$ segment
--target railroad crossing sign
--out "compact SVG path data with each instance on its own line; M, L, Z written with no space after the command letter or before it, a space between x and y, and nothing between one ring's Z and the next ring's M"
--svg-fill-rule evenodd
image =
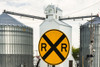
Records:
M66 35L62 32L58 30L54 29L53 29L51 30L50 30L44 33L40 39L39 44L39 52L42 59L47 63L52 65L56 65L62 63L67 57L69 53L70 47L69 41Z

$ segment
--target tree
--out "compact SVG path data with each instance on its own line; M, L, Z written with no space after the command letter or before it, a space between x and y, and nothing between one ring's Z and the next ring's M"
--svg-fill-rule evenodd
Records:
M74 54L72 54L75 60L79 60L79 48L76 48L72 47L72 53Z

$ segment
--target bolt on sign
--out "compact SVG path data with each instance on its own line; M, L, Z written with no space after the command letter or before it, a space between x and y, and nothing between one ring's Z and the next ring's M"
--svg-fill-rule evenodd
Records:
M53 29L51 30L50 30L44 33L40 39L39 44L39 52L42 59L47 63L53 65L57 65L63 62L67 57L69 53L70 47L69 41L66 35L62 32L58 30L54 29Z

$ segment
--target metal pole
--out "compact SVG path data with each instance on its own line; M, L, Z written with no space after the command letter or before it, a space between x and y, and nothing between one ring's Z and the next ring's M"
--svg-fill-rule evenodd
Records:
M52 67L55 67L55 65L52 65Z
M85 18L97 17L99 17L98 13L97 15L85 16L74 17L62 18L58 19L61 20L70 20L81 19L83 20Z
M20 16L32 18L36 19L45 20L45 19L46 18L37 16L24 14L13 12L4 10L4 12L3 13L15 15ZM80 16L78 17L74 17L62 18L58 19L61 20L69 20L82 19L83 20L85 18L90 18L91 16ZM92 15L93 18L94 17L99 17L98 13L97 15Z
M38 19L42 20L46 20L44 19L46 18L37 16L24 14L13 12L4 10L3 14L4 13L14 15L26 17Z

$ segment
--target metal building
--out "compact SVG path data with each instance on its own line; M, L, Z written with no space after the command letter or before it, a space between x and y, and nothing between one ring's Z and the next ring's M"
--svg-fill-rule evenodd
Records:
M84 24L85 25L80 26L80 67L88 67L89 65L87 56L90 52L89 53L90 49L89 51L90 37L90 23L92 22L88 22ZM92 66L95 67L100 67L100 17L97 17L93 19L94 21L92 27L94 24L94 33L95 31L94 38L94 44L93 49L94 47L95 51L93 54L95 55L93 58L93 62ZM93 31L93 30L92 29L92 31Z
M33 67L33 29L27 26L26 26L13 18L10 16L4 13L0 15L0 67Z
M66 34L69 40L70 44L70 50L69 54L67 58L64 62L60 64L55 66L56 67L75 67L75 63L76 64L74 59L72 55L72 27L69 25L61 21L59 21L59 19L62 15L62 10L59 8L54 6L54 5L50 5L46 7L48 8L45 9L46 18L42 24L40 26L40 37L47 31L52 29L56 29L61 31ZM53 67L51 65L47 64L42 60L40 62L40 67ZM54 60L56 60L55 58Z

